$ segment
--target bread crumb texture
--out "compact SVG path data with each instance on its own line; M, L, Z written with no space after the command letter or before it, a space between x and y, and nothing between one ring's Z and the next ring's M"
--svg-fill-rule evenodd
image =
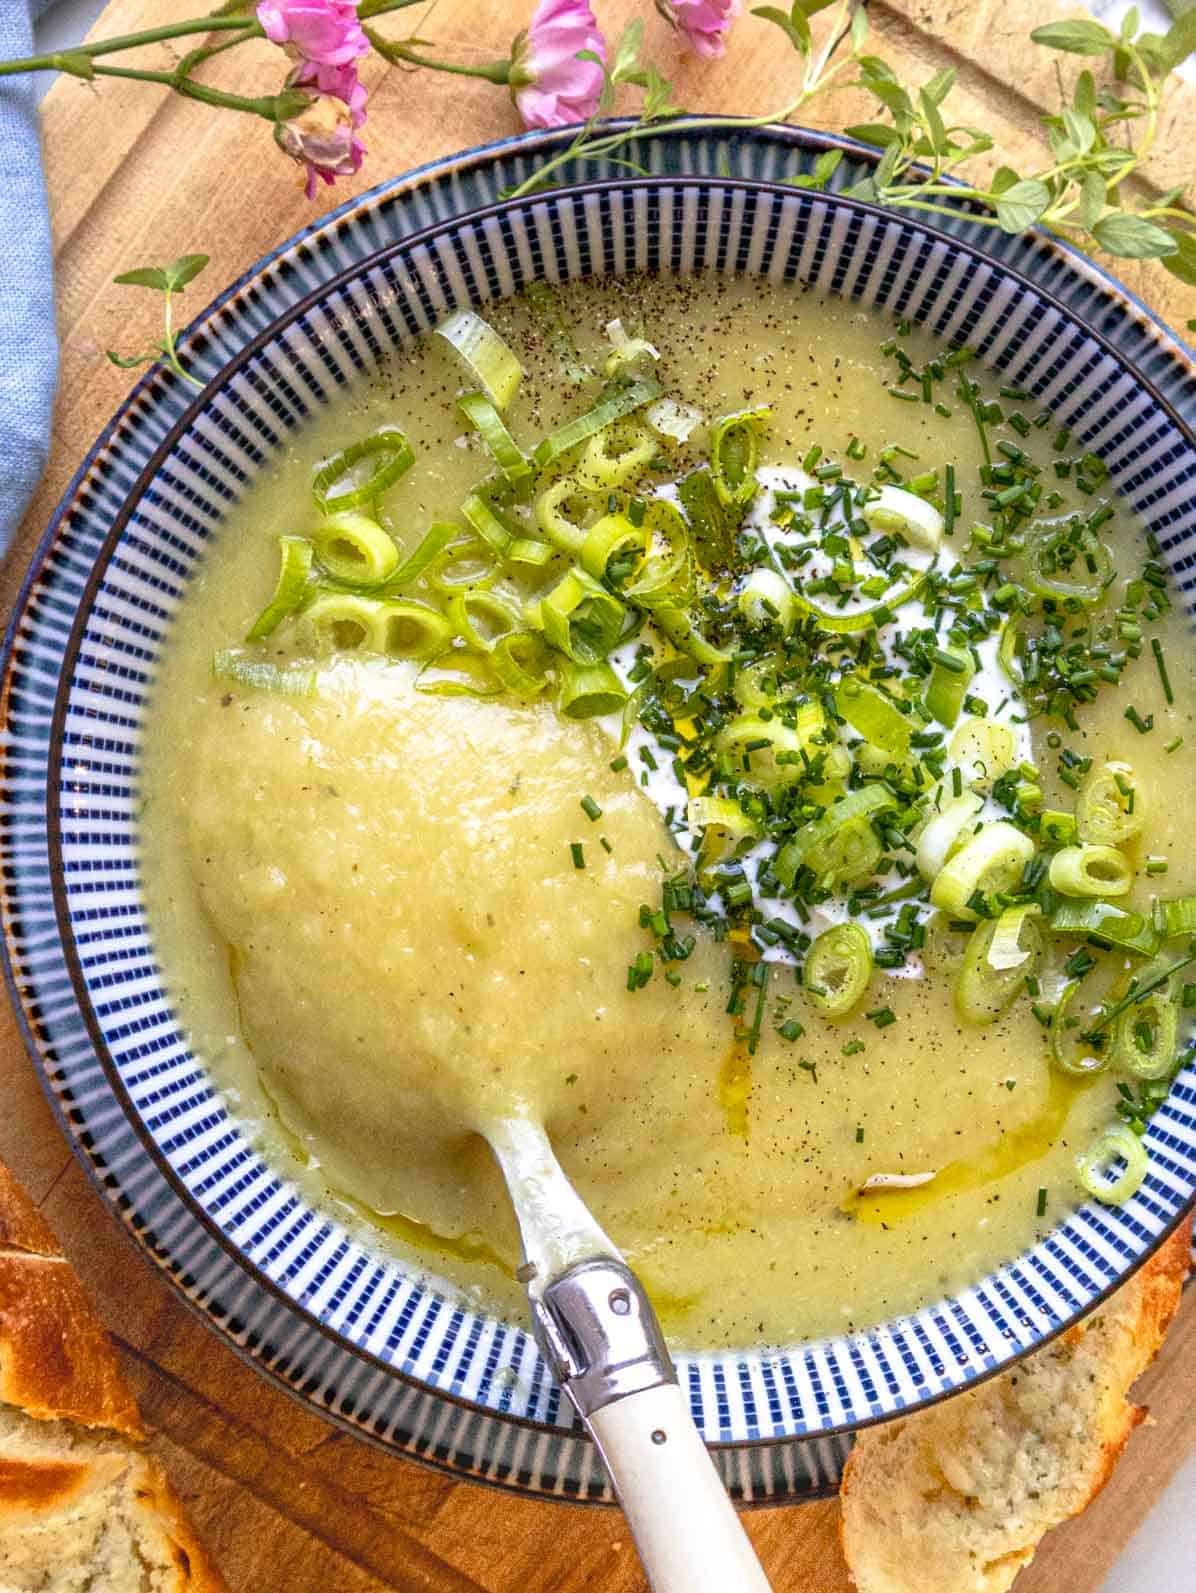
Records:
M912 1417L871 1428L860 1435L845 1468L841 1492L841 1535L847 1561L859 1593L1004 1593L1031 1558L1045 1532L1082 1511L1103 1486L1133 1430L1146 1413L1127 1400L1128 1389L1153 1359L1176 1309L1188 1267L1191 1219L1112 1297L1059 1339L1001 1375Z
M136 1446L145 1437L133 1396L89 1296L60 1252L53 1235L11 1175L0 1164L0 1593L228 1593L222 1579L207 1561L157 1460Z

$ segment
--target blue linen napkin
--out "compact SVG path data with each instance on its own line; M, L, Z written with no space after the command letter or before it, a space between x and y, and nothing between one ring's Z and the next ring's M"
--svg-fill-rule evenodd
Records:
M43 178L34 80L28 75L0 78L0 148L4 153L4 179L0 189L0 554L6 552L30 496L46 465L57 368L51 241L46 190ZM33 19L47 9L49 0L0 0L0 60L30 55L33 48Z

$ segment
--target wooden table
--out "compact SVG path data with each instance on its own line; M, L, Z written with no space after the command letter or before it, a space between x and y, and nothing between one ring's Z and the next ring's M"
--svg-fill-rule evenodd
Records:
M397 1460L320 1422L247 1369L189 1313L119 1232L57 1131L6 1007L0 1014L0 1154L25 1181L98 1296L166 1463L234 1589L322 1593L431 1589L440 1593L574 1593L591 1587L621 1593L644 1585L618 1514L504 1497ZM64 78L44 102L45 151L56 237L62 372L51 465L0 580L7 611L31 548L79 459L130 381L104 359L104 349L136 350L156 336L158 307L150 295L110 285L115 272L201 250L213 256L205 287L191 289L190 309L313 216L295 173L273 148L265 125L167 97L148 84L105 82L100 90ZM1042 0L874 0L877 50L921 80L947 58L960 69L961 118L999 130L1004 154L1030 167L1036 107L1053 93L1053 60L1025 44L1029 27L1045 19ZM1018 1593L1091 1593L1196 1438L1196 1299L1191 1299L1144 1386L1157 1421L1140 1429L1112 1485L1082 1520L1052 1535ZM516 130L516 119L504 92L458 78L378 71L371 67L370 154L358 190L427 159ZM766 24L745 17L724 63L681 62L675 43L645 1L600 0L598 10L612 35L632 13L645 14L652 50L674 71L684 104L705 110L763 110L785 99L795 68ZM849 1584L836 1540L837 1505L825 1503L753 1513L748 1526L779 1593L844 1593ZM481 61L500 57L531 6L442 0L429 17L408 13L383 24L396 37L410 14L444 54ZM1159 189L1188 177L1196 139L1196 95L1190 89L1171 114L1148 178ZM122 34L193 10L186 0L112 0L96 36ZM1128 266L1126 280L1177 324L1196 313L1196 294L1154 270ZM277 70L277 57L264 45L225 58L223 82L258 92ZM808 117L830 127L865 119L850 90ZM355 190L350 183L319 199L338 201Z

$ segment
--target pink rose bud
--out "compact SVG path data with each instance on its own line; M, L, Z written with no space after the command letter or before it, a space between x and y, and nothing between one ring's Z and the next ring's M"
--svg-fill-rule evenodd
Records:
M723 55L725 48L725 36L742 10L742 0L656 0L657 8L666 21L682 35L686 45L702 57L713 58Z
M351 110L344 103L333 97L319 96L298 116L276 125L275 136L280 148L307 170L306 193L309 200L315 196L318 179L331 185L337 177L354 175L360 168L366 148L355 135Z
M603 71L599 63L607 60L606 45L588 0L540 0L526 31L514 40L509 80L512 96L526 127L552 128L586 120L597 110L603 86ZM593 53L599 60L578 60L582 51Z

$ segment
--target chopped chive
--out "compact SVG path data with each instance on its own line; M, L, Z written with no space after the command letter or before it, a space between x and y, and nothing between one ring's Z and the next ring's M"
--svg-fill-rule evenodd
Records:
M609 854L613 853L613 848L607 837L604 835L600 837L600 843L606 852Z
M1153 638L1151 645L1161 682L1166 703L1170 706L1174 701L1174 696L1165 661L1163 646L1157 638Z
M856 1127L855 1136L856 1143L864 1143L864 1127L860 1125Z
M612 771L617 773L625 770L628 766L628 760L625 755L621 754L611 761L609 766Z
M1171 753L1177 750L1183 745L1184 739L1182 736L1177 736L1165 745L1164 750L1167 753Z
M1045 1216L1047 1207L1048 1191L1046 1187L1040 1187L1037 1196L1036 1215L1040 1218Z
M596 822L602 815L602 809L592 797L587 794L580 801L581 808L591 822Z
M1136 707L1132 705L1126 708L1124 716L1140 734L1145 734L1152 730L1154 721L1153 715L1148 715L1143 719Z
M850 1056L858 1054L865 1050L865 1044L861 1041L856 1039L849 1042L842 1047L842 1054L845 1056Z
M574 868L582 871L585 867L584 853L582 843L570 843L570 851Z
M779 1026L778 1032L782 1038L790 1042L795 1041L803 1035L804 1031L803 1026L796 1020L790 1019Z
M896 1016L890 1007L886 1006L881 1008L871 1010L865 1014L866 1018L873 1022L878 1029L883 1029L896 1022Z

